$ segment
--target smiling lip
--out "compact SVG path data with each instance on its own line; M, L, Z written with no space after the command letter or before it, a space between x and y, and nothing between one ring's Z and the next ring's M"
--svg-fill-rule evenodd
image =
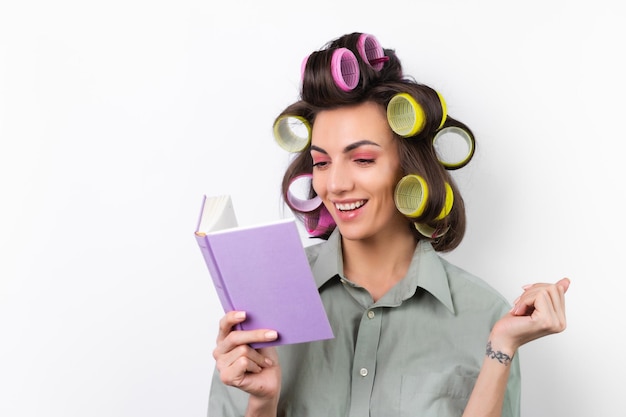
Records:
M336 209L340 212L347 212L352 211L361 207L366 204L366 200L360 200L356 201L347 203L337 203L339 202L334 203Z

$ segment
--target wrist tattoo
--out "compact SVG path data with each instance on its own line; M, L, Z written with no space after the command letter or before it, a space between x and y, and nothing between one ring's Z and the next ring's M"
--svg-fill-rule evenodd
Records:
M486 354L489 358L498 360L503 365L507 366L511 363L512 359L512 356L510 356L500 351L494 352L492 349L491 341L490 340L487 344L486 349Z

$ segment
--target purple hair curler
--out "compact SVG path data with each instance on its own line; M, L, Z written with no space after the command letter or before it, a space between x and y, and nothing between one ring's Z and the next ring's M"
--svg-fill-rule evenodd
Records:
M310 199L306 199L297 197L299 193L294 190L294 186L302 190L306 190L305 193L311 188L310 186L312 179L312 174L302 174L292 179L288 189L287 198L289 206L301 212L310 212L315 210L322 204L322 200L318 195Z
M382 46L374 36L367 34L361 34L357 42L357 49L362 59L376 71L380 71L383 67L385 62L389 60L389 57L385 56Z

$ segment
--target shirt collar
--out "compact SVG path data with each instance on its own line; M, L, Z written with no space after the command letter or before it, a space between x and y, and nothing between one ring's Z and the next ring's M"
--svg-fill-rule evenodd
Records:
M407 275L402 281L402 285L389 291L396 291L393 297L397 299L397 305L414 295L418 287L422 288L431 294L454 314L454 309L451 293L445 269L441 259L430 243L421 239L415 250ZM331 279L335 277L343 277L343 266L341 246L341 237L339 232L336 228L326 242L313 246L317 247L309 254L316 253L311 265L318 289ZM386 295L383 299L387 299Z
M319 290L327 281L336 276L343 276L343 265L342 256L340 235L337 228L336 228L325 242L309 247L317 251L315 252L311 251L311 253L317 253L316 259L313 258L311 268Z
M411 280L411 287L414 291L416 287L420 287L429 292L454 314L455 310L453 305L451 292L448 281L447 273L444 267L442 260L429 242L421 239L416 248L406 279Z

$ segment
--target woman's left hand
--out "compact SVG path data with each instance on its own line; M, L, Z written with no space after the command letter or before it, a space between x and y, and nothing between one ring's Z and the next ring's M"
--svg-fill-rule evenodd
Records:
M511 353L515 352L519 347L531 341L547 335L562 332L566 327L565 300L564 294L568 290L570 283L569 278L563 278L554 284L540 283L525 286L523 294L515 301L512 310L499 320L493 327L490 340L495 345L506 351L510 349Z

